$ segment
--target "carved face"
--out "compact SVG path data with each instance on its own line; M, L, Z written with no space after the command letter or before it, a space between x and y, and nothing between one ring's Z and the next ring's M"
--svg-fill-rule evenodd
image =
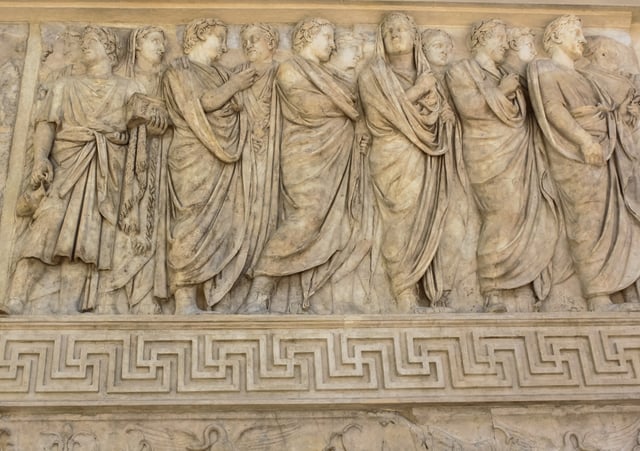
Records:
M205 37L205 39L198 44L207 55L211 61L215 61L223 54L227 52L226 39L226 30L221 27L215 27L209 31Z
M362 57L362 47L356 43L350 43L339 46L336 52L332 57L332 63L343 70L350 70L355 68Z
M486 53L494 62L498 63L503 61L508 47L507 34L506 27L499 25L494 27L490 34L485 39L483 47Z
M453 52L453 42L445 36L439 36L433 39L432 39L428 46L424 46L425 55L430 63L436 66L446 66L449 62L451 53Z
M385 23L382 31L385 50L388 55L398 55L410 53L413 51L415 32L416 32L410 24L399 18L394 18Z
M333 27L325 25L321 27L320 31L314 36L308 46L315 57L321 62L328 62L335 48L334 35Z
M258 28L250 28L245 31L242 36L243 41L242 43L244 52L247 58L251 62L263 62L271 60L274 52L273 43L268 34Z
M165 52L165 42L164 35L158 31L154 31L149 33L141 39L136 50L138 52L138 56L156 64L160 64Z
M583 34L582 27L576 23L571 23L559 29L556 36L556 43L559 48L563 50L565 54L575 61L581 58L586 44L586 40Z
M66 62L72 63L77 61L81 59L83 51L82 50L82 44L81 40L79 36L65 36L63 39L63 55Z
M524 35L519 37L516 44L517 46L517 51L519 59L524 62L530 62L537 56L537 52L535 46L534 37L530 35Z
M90 66L109 59L105 48L103 44L95 33L90 32L84 35L82 41L82 47L83 59L86 64Z

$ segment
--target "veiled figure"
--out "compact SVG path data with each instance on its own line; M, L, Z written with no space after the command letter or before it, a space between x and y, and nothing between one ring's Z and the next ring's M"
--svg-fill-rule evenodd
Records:
M36 295L31 290L41 288L39 282L44 277L51 274L60 303L56 306L49 305L47 309L65 313L93 310L96 306L99 276L113 268L113 249L118 217L127 141L128 143L126 103L137 90L136 82L114 75L112 71L117 62L117 38L113 31L103 27L87 26L82 33L82 51L87 73L60 77L50 86L39 112L33 137L34 164L30 180L31 188L43 187L46 194L33 213L29 227L21 239L20 257L13 277L8 303L2 310L19 314Z
M508 47L506 25L500 21L493 19L474 24L471 35L472 58L455 63L447 72L447 82L462 122L463 134L463 156L481 222L477 251L478 277L481 290L485 298L485 310L494 312L521 309L512 303L514 296L508 291L533 285L533 290L538 300L546 298L551 288L552 262L559 234L559 224L550 187L543 184L544 167L540 151L536 149L534 122L527 110L527 100L518 74L509 72L500 65ZM533 310L533 301L525 310Z
M574 63L582 57L585 43L580 19L574 16L562 16L551 22L544 31L543 43L551 58L537 60L529 66L530 93L537 118L546 139L546 148L551 174L558 188L560 203L564 214L570 251L584 295L591 310L606 310L614 308L635 308L633 304L615 306L611 300L611 295L622 290L626 302L637 302L637 292L634 286L640 276L640 197L638 189L638 161L637 144L633 141L631 128L625 119L630 102L623 99L635 91L630 83L615 82L616 89L627 89L621 97L609 88L607 79L601 71L577 69Z
M248 128L243 119L237 93L251 86L256 72L252 68L233 75L216 61L226 50L227 27L216 19L201 19L191 23L186 27L183 48L189 61L177 61L166 71L163 80L163 91L169 116L174 126L174 135L168 154L168 178L170 202L170 217L167 258L170 288L175 297L177 314L198 313L198 291L202 290L208 307L215 306L228 293L244 270L249 250L249 243L246 237L249 211L248 189L244 186L250 168L243 153L246 149Z
M138 82L139 90L128 104L129 114L132 118L129 143L125 165L119 219L119 226L114 244L114 259L113 268L101 278L99 310L104 313L132 313L145 314L160 313L162 304L169 298L166 273L167 205L167 153L170 137L165 135L168 123L168 118L161 92L161 78L165 67L162 63L166 45L166 38L163 30L153 25L133 30L129 39L127 56L122 75Z
M417 306L418 298L417 284L421 281L428 298L434 303L439 300L443 292L442 274L437 252L448 207L448 178L452 176L453 166L451 150L455 144L454 115L448 104L442 87L430 72L420 44L420 35L412 18L402 13L390 13L378 26L374 58L359 76L359 89L368 126L372 136L369 162L382 229L380 247L384 265L399 312L407 312Z
M289 275L289 281L296 284L298 289L290 294L290 305L300 302L302 310L315 311L310 298L329 281L346 271L342 264L355 252L359 227L351 209L352 193L350 189L357 168L353 161L355 135L354 124L358 117L355 98L341 80L335 78L322 64L328 61L335 46L333 25L322 19L308 19L297 24L293 31L294 57L281 64L276 75L277 101L282 114L281 134L276 138L280 153L281 195L282 212L276 229L268 241L254 270L255 279L248 297L240 311L244 313L265 312L278 279Z

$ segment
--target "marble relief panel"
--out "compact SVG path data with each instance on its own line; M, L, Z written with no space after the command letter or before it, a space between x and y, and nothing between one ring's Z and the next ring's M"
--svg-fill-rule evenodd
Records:
M515 408L435 408L427 412L420 409L298 412L265 412L260 415L246 412L209 414L184 414L171 419L160 419L156 413L142 418L128 413L120 416L102 415L91 418L80 415L69 415L52 420L35 416L20 424L10 420L2 421L0 449L79 450L88 451L111 450L142 451L285 450L360 451L379 449L389 451L428 450L502 451L511 450L558 450L567 451L598 450L635 451L639 445L640 418L636 410L578 406L574 409L546 407L534 407L526 411Z
M531 29L494 18L480 19L469 28L429 29L400 12L386 14L378 24L339 26L319 17L303 19L296 24L226 24L212 17L177 26L108 27L83 24L43 24L42 55L22 188L15 215L18 239L12 257L11 286L1 309L5 314L104 314L305 313L318 314L576 311L637 310L640 269L640 229L638 163L640 100L640 71L627 34L585 29L578 16L560 16L543 29ZM25 40L16 37L12 52L18 56Z

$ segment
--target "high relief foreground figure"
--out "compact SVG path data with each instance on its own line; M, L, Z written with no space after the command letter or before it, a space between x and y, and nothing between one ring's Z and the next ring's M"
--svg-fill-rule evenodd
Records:
M169 136L165 136L168 124L167 113L161 98L161 77L164 67L162 63L166 45L166 38L163 30L153 26L147 26L133 31L130 36L127 57L123 75L136 81L140 91L134 95L128 105L129 113L132 118L122 188L122 203L119 214L119 226L114 244L114 257L112 270L104 273L100 281L98 311L102 313L115 313L124 312L145 314L160 313L160 302L164 303L169 298L166 275L167 209L167 152L169 145Z
M34 165L30 181L33 189L43 185L48 193L36 209L28 229L21 240L22 246L7 303L2 309L12 313L20 313L37 295L33 290L45 274L52 272L57 283L56 293L46 293L46 297L59 297L60 305L44 307L42 311L53 310L66 313L91 310L96 307L98 287L100 273L112 268L114 243L119 209L126 146L128 139L125 104L137 90L134 82L112 74L112 69L117 62L117 38L111 30L90 25L83 31L82 46L86 75L61 78L51 86L36 126L33 142L34 154Z
M551 174L558 188L560 203L564 214L571 253L582 288L591 310L605 310L617 307L612 304L611 295L621 291L626 302L638 303L638 294L635 285L640 275L640 197L638 191L638 143L633 141L628 118L631 99L616 105L607 89L592 71L576 69L575 63L582 57L585 43L580 19L574 16L562 16L549 24L545 30L543 44L552 59L539 59L530 66L529 78L531 95L538 121L544 133ZM622 308L634 307L633 304L623 304Z
M307 19L297 24L292 34L294 57L281 64L276 77L277 100L282 113L282 132L276 144L280 150L281 190L282 212L277 228L268 241L254 270L255 278L248 298L240 311L245 313L266 312L277 281L288 275L290 306L301 302L302 311L330 309L330 306L312 305L311 299L321 288L330 289L331 280L349 272L343 265L366 251L359 241L358 213L352 210L353 187L358 165L354 165L355 122L359 117L356 100L343 80L337 79L324 66L335 49L333 24L323 19Z
M412 18L402 13L391 13L385 17L378 27L374 57L359 77L359 89L372 139L369 161L376 199L382 225L381 252L386 270L399 311L408 312L417 306L419 281L434 306L443 295L442 271L437 254L448 205L448 179L453 176L452 148L456 145L454 130L455 117L437 80L429 71L420 43L420 35Z
M197 298L200 289L209 307L214 306L227 295L245 268L249 251L247 232L250 198L244 184L250 177L250 160L246 158L248 125L236 97L237 93L249 87L254 81L256 71L252 67L234 75L215 61L226 51L227 26L216 19L201 19L190 23L185 30L183 49L188 58L187 64L177 62L164 73L163 89L169 115L174 125L174 134L168 156L169 185L171 204L168 246L168 265L170 285L176 304L176 313L198 313Z
M478 241L478 277L488 311L532 311L533 297L529 296L530 301L521 306L512 303L515 289L528 289L531 284L538 300L544 299L550 291L552 262L559 234L559 224L552 198L542 185L541 176L544 166L536 149L533 119L527 110L527 101L517 73L510 73L500 66L508 47L506 26L503 22L494 19L474 24L470 36L473 58L455 64L449 71L447 77L448 85L463 123L463 155L482 224Z

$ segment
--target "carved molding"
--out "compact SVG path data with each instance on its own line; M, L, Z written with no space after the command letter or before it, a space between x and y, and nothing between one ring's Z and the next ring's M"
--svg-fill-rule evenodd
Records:
M640 399L640 319L614 314L597 319L588 314L572 315L529 315L525 318L508 317L503 319L466 315L462 318L444 315L425 316L418 319L405 317L383 321L369 317L319 318L295 317L250 319L220 315L210 320L174 321L163 319L77 318L57 321L33 320L3 320L0 326L0 404L6 407L91 405L249 405L253 404L286 405L375 403L380 404L540 401Z

